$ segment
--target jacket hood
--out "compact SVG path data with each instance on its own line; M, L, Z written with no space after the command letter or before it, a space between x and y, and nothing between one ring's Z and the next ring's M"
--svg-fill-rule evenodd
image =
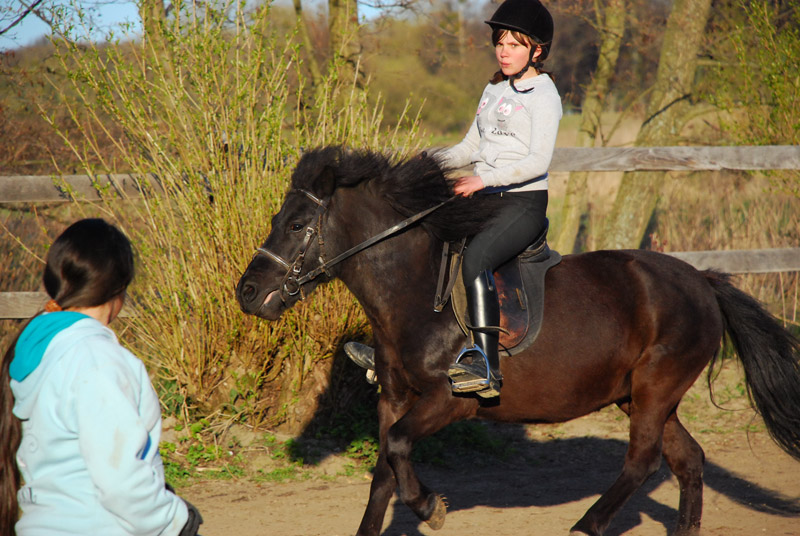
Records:
M114 337L113 333L95 319L77 312L65 311L42 314L32 319L19 336L9 368L15 400L14 413L20 418L26 418L28 412L26 408L36 397L31 395L35 394L47 370L53 366L74 344L79 343L82 337L92 334L103 334Z
M9 367L9 371L11 378L20 382L24 380L39 365L46 350L53 338L59 333L81 319L88 318L85 314L67 311L40 315L32 319L19 336L15 349L15 355Z

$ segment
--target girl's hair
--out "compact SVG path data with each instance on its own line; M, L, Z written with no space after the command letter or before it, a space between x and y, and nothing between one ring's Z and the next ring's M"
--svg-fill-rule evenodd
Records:
M493 46L497 46L500 41L508 32L517 42L522 44L531 48L535 48L539 43L535 42L530 36L521 32L504 28L493 28L491 39ZM497 70L489 81L494 85L499 83L507 79L501 70ZM538 61L532 65L539 73L546 74L553 78L552 72L542 70L543 63Z
M17 492L20 486L20 474L16 462L15 456L21 440L21 428L19 420L12 413L14 398L9 384L10 380L8 370L13 352L10 348L6 353L0 371L0 435L0 497L0 536L15 536L14 526L18 517ZM15 337L11 348L17 342Z
M120 230L101 219L85 219L72 224L54 241L48 253L43 278L45 288L50 297L63 309L75 307L91 307L101 305L125 292L134 275L134 258L130 242ZM21 437L20 421L13 414L14 398L10 386L9 366L13 358L18 335L14 339L5 354L0 369L0 460L0 536L11 536L15 534L14 526L18 517L17 492L20 486L20 474L15 460Z
M75 223L65 230L55 241L48 252L43 281L47 293L63 309L74 307L89 307L101 305L125 292L134 275L134 264L132 248L129 241L121 231L101 219L85 219Z

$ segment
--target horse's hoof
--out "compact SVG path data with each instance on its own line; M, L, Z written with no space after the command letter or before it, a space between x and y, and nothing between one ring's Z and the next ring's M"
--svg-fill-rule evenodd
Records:
M436 495L435 499L436 501L432 515L426 522L431 529L438 530L442 528L445 521L447 505L442 496Z

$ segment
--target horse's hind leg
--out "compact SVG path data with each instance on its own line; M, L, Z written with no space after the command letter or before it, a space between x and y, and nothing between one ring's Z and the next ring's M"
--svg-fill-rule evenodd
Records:
M679 536L696 534L700 526L702 513L703 481L703 466L705 458L703 450L681 423L676 412L677 408L670 413L665 424L662 445L662 452L669 467L678 480L680 492L679 517L674 536ZM628 403L619 406L626 414L630 415L630 408Z
M602 535L613 517L629 498L660 466L660 454L663 454L672 472L676 475L680 488L679 520L674 536L687 536L697 534L702 513L702 494L703 488L702 475L704 456L702 449L681 424L673 407L663 424L663 434L655 433L654 428L644 437L639 434L648 427L643 428L638 415L631 415L630 402L618 405L631 418L631 438L622 473L614 484L590 509L572 529L574 534L583 533L595 536ZM653 423L659 420L646 419Z
M601 536L617 512L651 475L657 471L661 463L662 445L662 433L668 410L662 412L654 410L647 411L643 408L640 412L634 406L631 410L630 439L622 471L615 482L571 529L574 534L587 534L591 536Z
M663 440L663 454L671 470L676 477L680 487L679 520L674 536L686 536L699 533L702 511L703 481L703 472L704 454L702 449L680 422L674 410L665 424Z

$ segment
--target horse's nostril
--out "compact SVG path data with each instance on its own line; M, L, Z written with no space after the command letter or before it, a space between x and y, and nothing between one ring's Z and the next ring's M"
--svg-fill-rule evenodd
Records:
M244 301L249 302L256 298L257 292L256 288L251 284L245 284L242 290L241 295Z

